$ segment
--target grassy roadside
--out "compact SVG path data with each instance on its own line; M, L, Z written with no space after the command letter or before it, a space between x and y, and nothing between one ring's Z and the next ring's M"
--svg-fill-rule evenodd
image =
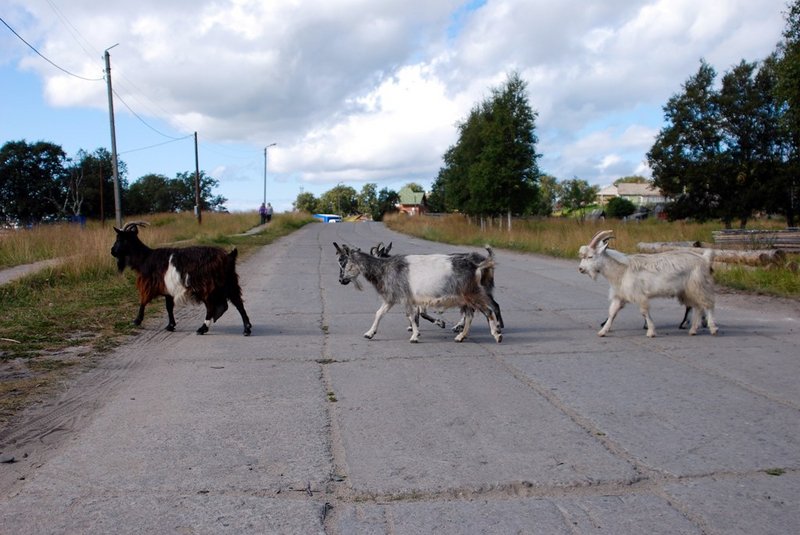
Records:
M138 303L134 274L128 270L121 276L110 253L115 234L110 226L90 225L83 229L68 225L50 226L0 237L0 265L17 265L50 258L66 258L62 263L0 287L0 302L4 311L0 318L0 427L20 407L30 402L32 395L49 391L67 373L93 363L106 352L125 340L134 330L131 321ZM173 243L217 245L227 249L237 246L243 259L256 249L292 232L313 220L308 216L278 213L265 230L255 235L239 236L259 221L256 213L240 214L204 214L203 224L198 226L191 214L160 214L140 218L151 224L141 231L142 241L152 247ZM152 306L147 312L163 313L162 307Z
M598 230L612 229L615 235L613 247L627 253L636 253L638 242L672 242L683 241L713 243L712 232L722 227L717 223L667 222L655 220L636 222L623 222L618 220L590 221L579 223L573 219L557 218L512 222L512 231L490 226L481 229L477 224L471 224L464 216L456 215L437 217L409 217L397 214L385 218L386 225L394 230L426 239L448 243L478 247L488 244L501 248L577 260L577 253L580 246L586 244ZM800 255L788 255L781 265L755 268L743 267L716 270L715 277L718 284L737 290L800 300L800 274L797 270ZM754 224L751 228L784 228L783 222L765 221Z

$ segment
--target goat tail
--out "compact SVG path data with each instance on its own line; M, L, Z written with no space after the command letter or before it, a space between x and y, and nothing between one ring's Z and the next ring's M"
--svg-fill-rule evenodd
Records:
M715 252L714 249L706 248L708 249L704 249L702 256L708 262L709 270L712 274L714 272L713 267L713 260L715 256Z

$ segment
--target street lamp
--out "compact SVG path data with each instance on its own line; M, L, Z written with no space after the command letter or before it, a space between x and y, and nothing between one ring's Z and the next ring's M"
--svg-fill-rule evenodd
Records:
M264 148L264 184L263 199L263 203L266 204L266 198L267 176L267 149L274 146L278 143L272 143Z

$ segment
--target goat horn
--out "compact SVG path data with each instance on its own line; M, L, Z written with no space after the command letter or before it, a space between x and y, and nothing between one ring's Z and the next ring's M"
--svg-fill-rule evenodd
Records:
M144 221L133 221L135 222L130 222L125 225L122 230L125 232L132 231L136 231L139 226L143 227L148 226L148 223Z
M613 230L604 230L602 231L598 231L591 240L588 245L589 248L595 248L597 244L601 241L609 239L613 237Z

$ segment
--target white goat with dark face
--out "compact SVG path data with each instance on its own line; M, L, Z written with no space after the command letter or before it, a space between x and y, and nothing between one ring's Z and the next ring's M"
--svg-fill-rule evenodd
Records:
M711 273L713 250L705 250L703 254L685 251L676 251L647 255L643 254L629 255L608 248L608 242L613 236L613 231L607 230L596 233L589 244L581 247L579 253L580 258L579 271L590 276L594 280L599 272L610 282L608 319L597 334L602 337L607 334L617 313L629 302L638 304L647 324L647 337L656 336L655 326L649 312L649 299L659 297L677 298L682 303L694 309L689 335L695 335L704 315L711 335L719 332L714 321L714 282Z
M340 246L334 242L340 267L339 282L345 286L351 282L360 290L358 277L362 275L373 285L384 302L376 312L374 322L364 336L369 339L373 338L383 315L395 304L403 304L412 330L411 342L418 342L419 332L415 318L419 307L460 308L466 312L464 329L454 339L459 343L468 336L475 309L482 312L487 318L492 335L499 344L502 339L486 288L481 285L482 270L495 266L491 258L477 264L465 256L440 254L420 255L399 255L387 258L377 258L345 245Z
M494 287L494 269L491 267L481 270L481 284L485 289L489 297L494 314L498 325L498 329L502 330L504 326L500 308L493 295ZM488 258L493 260L494 254L490 246L486 245L488 257L482 255L478 253L451 253L451 256L457 255L464 256L477 265L484 261ZM370 254L375 257L382 258L389 258L393 243L390 242L388 246L384 246L382 241L378 245L370 249ZM429 315L425 307L418 307L418 316L442 328L446 326L445 321L439 318L435 318ZM462 310L462 315L458 323L452 329L454 333L462 332L466 317L466 313ZM409 327L409 331L413 329Z

